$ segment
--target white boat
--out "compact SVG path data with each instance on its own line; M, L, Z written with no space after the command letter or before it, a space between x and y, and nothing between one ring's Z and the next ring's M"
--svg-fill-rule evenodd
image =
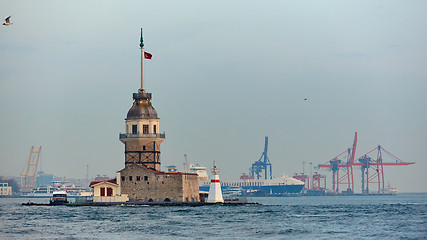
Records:
M27 195L27 196L36 197L51 197L54 192L55 191L60 189L61 190L66 191L68 196L73 197L79 196L81 192L83 192L87 191L86 189L81 187L82 186L77 186L72 184L71 185L69 181L52 181L50 186L41 186L37 188L34 188L32 192Z
M199 180L203 181L207 181L209 178L206 169L206 167L196 164L190 164L190 169L189 167L190 173L194 173L198 174L199 178Z
M226 189L224 189L223 194L224 199L229 199L238 198L243 196L244 191L241 187L235 186L233 186Z
M396 186L394 186L394 187L390 185L390 182L387 187L387 189L386 187L383 191L383 194L393 195L397 195L398 194L398 190Z
M51 199L49 204L52 205L63 205L68 203L67 194L67 192L62 190L57 190L59 191L54 191L52 195L52 199Z

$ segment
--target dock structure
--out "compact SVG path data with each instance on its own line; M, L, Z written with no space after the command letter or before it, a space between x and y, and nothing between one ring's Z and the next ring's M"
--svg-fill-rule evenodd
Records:
M70 203L65 205L68 206L74 207L85 206L166 206L164 207L171 206L189 206L194 207L212 205L217 205L217 203L199 202L103 202L105 203L99 202L83 202L79 203ZM254 202L225 202L220 205L230 206L249 205L261 205L260 203ZM25 205L50 205L48 204L22 204Z

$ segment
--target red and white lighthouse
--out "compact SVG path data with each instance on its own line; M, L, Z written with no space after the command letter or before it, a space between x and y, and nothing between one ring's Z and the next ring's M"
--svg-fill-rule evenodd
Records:
M219 173L219 169L215 167L217 166L214 163L214 166L212 170L213 176L211 180L207 202L210 203L224 203L223 197L222 194L220 182L218 174Z

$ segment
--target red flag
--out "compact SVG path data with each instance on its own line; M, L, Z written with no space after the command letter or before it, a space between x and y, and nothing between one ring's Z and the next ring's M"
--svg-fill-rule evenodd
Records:
M152 54L148 53L149 52L144 52L144 57L147 59L151 59L152 58Z

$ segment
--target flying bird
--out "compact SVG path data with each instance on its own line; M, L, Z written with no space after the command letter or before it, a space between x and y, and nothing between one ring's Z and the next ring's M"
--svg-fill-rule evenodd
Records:
M304 97L304 101L307 101L309 99L305 98Z
M14 24L10 22L10 20L11 16L10 16L5 19L5 23L3 23L3 25L8 26L12 24Z

